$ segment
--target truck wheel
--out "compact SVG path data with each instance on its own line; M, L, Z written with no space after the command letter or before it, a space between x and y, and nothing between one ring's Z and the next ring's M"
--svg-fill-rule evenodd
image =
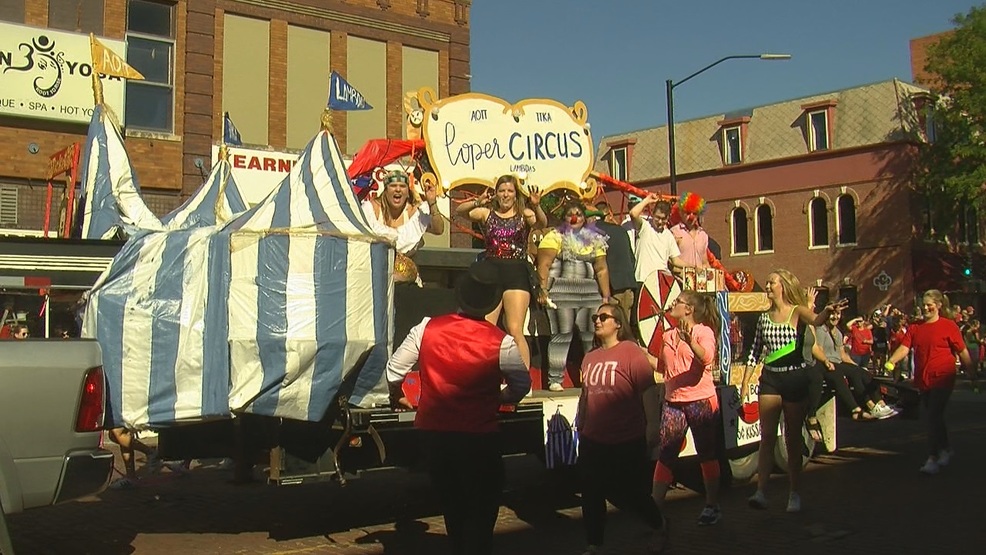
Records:
M756 474L759 461L759 454L757 450L747 455L727 460L728 464L728 468L731 475L733 483L746 483Z
M777 439L774 451L774 460L777 467L783 472L787 472L788 466L788 460L786 442L783 432ZM801 430L802 444L802 468L806 467L810 458L814 453L815 443L811 438L803 425Z

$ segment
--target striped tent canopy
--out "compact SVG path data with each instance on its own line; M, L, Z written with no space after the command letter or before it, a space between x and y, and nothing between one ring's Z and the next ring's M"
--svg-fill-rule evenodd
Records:
M113 423L137 429L185 421L227 417L237 411L309 421L319 421L337 395L344 391L352 403L365 407L387 402L384 367L391 345L393 237L373 236L346 177L335 139L323 130L310 143L290 174L267 199L226 223L139 234L130 239L91 292L84 321L84 335L97 337L102 347Z
M162 230L162 223L145 205L119 130L113 120L112 116L102 104L97 104L94 108L83 153L82 191L79 206L78 227L74 235L86 239L112 239L121 234L129 235L139 230Z
M231 173L232 166L224 155L225 147L221 147L219 161L214 165L208 178L192 196L176 209L161 219L161 223L168 229L183 229L215 225L225 223L248 208Z

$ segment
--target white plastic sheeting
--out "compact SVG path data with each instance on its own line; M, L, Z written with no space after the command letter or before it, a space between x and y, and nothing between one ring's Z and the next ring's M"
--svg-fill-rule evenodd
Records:
M137 429L183 421L228 416L232 410L303 420L320 420L346 380L351 403L367 407L388 400L384 371L392 328L392 290L393 238L374 235L352 191L335 140L324 130L311 142L288 177L266 200L225 224L138 234L128 241L90 295L84 323L84 335L96 337L102 346L113 422ZM359 374L352 373L365 353L369 355Z

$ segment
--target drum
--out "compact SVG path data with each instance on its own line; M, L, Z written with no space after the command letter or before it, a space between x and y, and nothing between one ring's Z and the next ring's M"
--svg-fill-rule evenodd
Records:
M659 356L664 331L678 325L676 321L667 314L683 288L670 272L662 271L655 271L647 276L643 282L636 303L635 311L637 318L641 344L647 347L649 353L654 356Z

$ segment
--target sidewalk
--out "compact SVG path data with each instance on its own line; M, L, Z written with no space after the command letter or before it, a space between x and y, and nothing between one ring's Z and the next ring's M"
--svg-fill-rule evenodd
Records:
M445 554L447 549L442 520L425 476L396 471L371 474L343 488L334 483L278 488L260 485L235 487L225 483L229 473L203 466L184 479L162 472L132 491L106 491L99 498L13 515L9 525L20 554L282 554ZM676 490L669 499L667 514L671 521L672 553L798 553L888 553L897 554L980 553L986 543L986 526L982 526L986 483L981 467L986 463L986 395L957 390L948 415L956 458L940 475L929 477L916 472L925 459L923 427L919 421L895 419L865 424L839 419L839 452L817 458L802 478L803 514L787 515L785 476L776 475L768 492L770 511L753 511L744 500L753 491L753 485L740 485L723 492L724 520L714 527L700 528L694 524L704 501L692 492ZM496 531L494 552L506 555L579 554L584 545L577 497L563 475L545 472L533 457L508 459L508 486ZM608 554L642 555L648 532L630 517L613 512L607 531Z

